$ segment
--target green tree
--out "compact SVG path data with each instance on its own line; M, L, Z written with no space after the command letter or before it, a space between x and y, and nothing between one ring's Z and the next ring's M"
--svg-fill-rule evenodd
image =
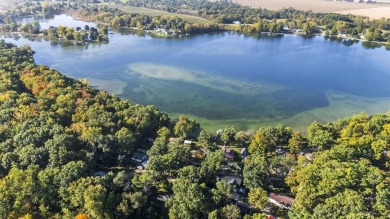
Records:
M216 188L211 189L212 197L214 201L216 207L221 207L229 203L229 202L232 198L232 187L224 181L220 181L216 183Z
M200 145L206 150L210 152L214 151L218 149L217 145L215 141L215 136L213 133L202 130L199 135L197 141L198 139L198 144Z
M99 184L94 186L90 186L85 190L84 195L84 201L85 199L84 207L90 215L94 218L99 219L112 218L111 212L110 209L107 209L109 202L112 201L106 188Z
M222 131L221 135L221 139L224 143L224 145L226 145L235 141L234 137L237 132L236 128L233 126L226 126Z
M266 191L259 187L251 189L248 195L248 203L253 206L259 209L264 209L266 206L268 202L268 196Z
M260 155L250 155L245 159L244 164L243 175L243 179L244 183L247 188L252 189L259 187L264 187L268 185L269 180L268 175L269 177L269 173L267 161L265 157Z
M200 132L200 125L195 120L191 119L188 118L184 116L180 116L179 119L174 128L174 134L177 136L185 138L197 138Z
M219 151L212 152L208 154L201 164L200 171L200 175L204 181L204 182L208 182L212 179L215 179L215 176L217 172L221 169L221 164L224 162L225 158L224 154L221 150L217 150Z
M222 219L240 219L241 217L241 212L239 208L235 205L231 204L223 207L220 211L220 215Z
M306 144L306 140L303 138L302 133L301 131L298 131L294 133L292 137L289 141L288 147L289 146L290 153L294 154L302 151L304 148Z
M166 204L169 209L169 218L181 218L186 219L195 218L193 219L201 218L209 214L209 209L213 206L210 206L210 201L207 194L207 187L203 184L192 183L189 180L177 179L172 188L173 196L168 200Z
M325 150L330 148L334 145L335 141L334 133L332 129L329 125L321 125L316 122L314 122L308 127L307 132L307 136L308 142L310 146L315 147L319 150Z

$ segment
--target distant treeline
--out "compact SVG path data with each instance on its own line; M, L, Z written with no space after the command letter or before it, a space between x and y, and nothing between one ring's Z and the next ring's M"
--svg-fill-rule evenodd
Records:
M327 30L328 35L349 35L357 38L363 35L369 41L389 41L389 33L383 32L383 30L390 30L390 19L371 20L367 17L329 13L316 13L309 11L302 11L291 8L274 11L262 8L256 8L245 6L225 0L213 2L205 0L194 1L190 0L128 0L125 4L131 6L148 8L162 10L177 13L194 15L199 16L220 24L231 24L234 22L239 22L243 24L251 24L237 29L245 33L262 32L276 32L280 33L293 30L307 34L316 33Z

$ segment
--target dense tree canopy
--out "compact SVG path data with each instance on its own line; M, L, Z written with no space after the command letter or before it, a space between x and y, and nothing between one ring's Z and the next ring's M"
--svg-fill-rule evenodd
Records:
M34 63L33 52L28 46L18 47L0 40L0 218L155 218L159 217L184 218L241 218L247 207L243 202L247 201L259 211L266 205L268 193L277 191L296 197L287 215L291 218L386 218L390 213L390 113L369 116L363 113L328 124L311 123L306 132L294 131L283 125L260 128L253 136L253 131L238 131L231 127L225 127L218 145L218 135L204 131L196 121L184 116L174 123L154 106L143 106L123 100L92 88L85 80L79 81L66 77L54 70ZM130 157L144 149L149 157L147 164L136 171ZM234 159L228 159L222 148L226 149L227 142L231 151L244 152L247 146L250 153ZM243 218L263 218L262 214L254 213ZM199 140L184 143L184 137ZM243 184L237 182L242 177Z
M77 213L86 212L94 218L110 218L114 217L116 206L120 204L120 195L126 196L123 189L114 189L114 180L116 173L110 173L104 176L94 176L96 172L115 166L123 165L118 157L126 156L128 161L136 146L144 143L146 139L157 135L157 130L169 123L168 117L152 106L133 105L130 101L123 101L104 92L99 91L86 84L66 77L47 67L35 65L32 56L33 52L27 47L18 48L13 45L0 41L1 78L0 83L0 109L1 113L0 126L0 177L0 196L1 202L0 215L7 218L11 214L17 217L28 213L32 213L46 217L47 212L61 212L72 215Z

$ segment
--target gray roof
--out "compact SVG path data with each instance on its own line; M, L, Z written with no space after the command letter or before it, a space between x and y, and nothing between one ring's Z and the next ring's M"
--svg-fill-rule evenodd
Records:
M242 182L242 179L240 177L234 176L225 176L221 178L223 179L222 180L226 182L231 185L236 185L240 186Z

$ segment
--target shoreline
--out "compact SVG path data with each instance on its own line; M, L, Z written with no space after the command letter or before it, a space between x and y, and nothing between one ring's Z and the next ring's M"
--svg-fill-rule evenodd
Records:
M190 35L185 33L184 34L176 35L159 33L159 31L151 30L139 30L129 27L121 27L121 29L126 29L136 31L141 31L145 33L149 33L152 36L158 38L177 38ZM331 35L327 36L324 35L324 31L319 32L321 33L317 33L306 35L309 36L317 36L330 37L328 38L334 37L342 39L346 39L357 40L360 42L375 43L380 44L384 46L390 45L390 42L389 42L367 41L367 40L359 38L355 38L350 36ZM98 23L94 19L83 16L79 17L80 15L79 11L73 10L68 10L70 9L63 11L70 11L69 15L72 16L73 19L87 22L91 22ZM291 34L301 35L305 35L305 34L297 32L287 32L276 33L266 32L262 32L258 34L278 35ZM228 29L226 28L226 24L217 24L221 26L224 30L218 32L233 31L236 33L240 33L239 31L231 30L233 29ZM251 34L249 34L241 33L246 35L251 36ZM108 25L111 29L112 32L112 26ZM190 34L192 35L199 35L197 34ZM205 33L198 33L201 34L207 34ZM245 24L239 24L242 25L247 25ZM217 32L213 32L211 33L215 33Z
M327 35L329 36L324 35L324 31L320 31L319 33L315 33L306 35L304 33L292 31L276 33L268 32L263 32L254 34L250 34L244 33L233 29L229 29L226 25L228 24L216 24L221 27L221 31L190 34L188 33L174 34L164 33L160 31L156 30L144 30L146 29L139 30L135 28L131 27L121 27L117 29L120 29L132 31L139 31L142 33L148 34L153 37L158 38L179 38L191 35L196 35L201 34L222 32L229 31L234 31L232 32L243 34L247 36L255 36L256 34L263 35L263 34L270 35L276 35L293 34L305 36L322 36L326 39L333 38L343 39L356 40L363 43L373 43L381 45L381 46L390 47L390 42L368 41L364 39L360 38L355 38L351 36L341 36L340 34L336 35ZM71 16L75 20L87 22L92 22L98 24L103 24L109 27L111 32L114 32L115 29L109 24L97 22L94 18L86 16L81 15L79 11L71 9L64 9L59 15L63 14ZM6 33L19 33L26 34L22 32L19 31L15 32L5 32ZM249 24L238 24L241 26L247 25ZM73 40L67 40L70 42L76 42ZM60 38L59 39L65 40L67 39ZM0 34L5 33L0 31ZM81 41L83 42L78 43L85 43L85 41ZM34 34L29 34L27 35L36 35ZM91 43L96 43L94 42L88 42ZM39 33L38 35L43 33Z
M388 51L390 48L390 42L368 41L364 39L354 38L349 36L331 35L327 36L322 33L313 34L307 35L300 33L290 32L292 33L280 33L262 32L257 35L277 36L292 35L296 35L304 37L311 37L322 36L326 40L351 40L363 43L369 43L385 47ZM62 38L51 38L42 34L44 33L35 34L31 34L23 32L18 31L14 32L8 32L0 31L0 37L6 37L7 34L12 35L18 35L27 38L29 37L34 38L45 39L56 42L73 43L86 45L90 44L103 43L109 43L109 37L105 40L99 41L82 41L70 40ZM167 35L154 30L139 30L129 27L124 28L119 28L128 31L132 31L136 34L135 32L140 32L148 35L154 38L181 39L179 38L200 35L209 33L202 33L190 35L191 34L185 34L175 35L169 34ZM242 34L249 37L256 37L256 34L248 34L231 30L224 30L217 32L208 32L213 33L227 32L231 31L238 34ZM110 31L116 34L121 34L111 29Z
M18 31L14 32L6 32L0 31L0 38L3 37L7 37L7 35L16 35L20 37L23 37L27 39L30 38L34 38L39 39L48 40L52 42L74 43L79 44L86 45L90 44L103 43L108 43L109 41L107 37L107 40L99 41L82 41L70 40L62 38L51 38L47 36L44 36L43 33L35 34L31 34Z

